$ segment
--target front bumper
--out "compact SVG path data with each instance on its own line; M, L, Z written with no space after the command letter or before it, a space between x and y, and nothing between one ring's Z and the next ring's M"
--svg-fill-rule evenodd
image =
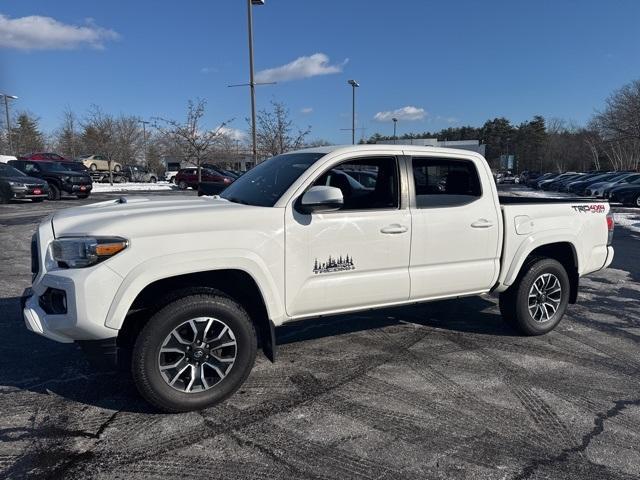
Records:
M48 195L48 190L47 186L42 186L32 187L30 186L26 188L22 187L14 186L11 187L11 190L15 199L23 199L46 198Z
M24 292L22 300L24 322L29 330L53 340L64 343L82 340L101 340L116 337L119 331L105 326L106 318L113 299L122 282L122 278L105 264L99 264L93 267L81 269L60 269L54 266L49 253L49 244L54 238L50 221L45 221L39 226L33 261L34 278L32 287ZM61 314L47 313L45 294L53 289L64 292L65 298L65 313Z
M63 187L68 193L90 193L92 189L92 184L70 184L72 185L67 185Z

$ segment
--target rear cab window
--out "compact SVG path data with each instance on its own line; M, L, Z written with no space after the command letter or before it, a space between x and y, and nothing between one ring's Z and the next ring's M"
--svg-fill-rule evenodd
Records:
M431 157L412 157L412 165L416 208L452 207L464 205L474 201L482 196L482 190L479 175L475 165L471 160Z

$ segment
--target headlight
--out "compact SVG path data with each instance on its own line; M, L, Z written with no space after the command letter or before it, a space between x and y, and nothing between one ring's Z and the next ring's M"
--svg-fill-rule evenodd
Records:
M57 262L60 267L67 268L83 268L96 264L113 256L125 249L128 245L128 240L118 237L71 237L54 240L51 244L51 254L53 259Z
M62 181L66 182L70 182L71 181L71 177L66 175L61 177Z
M25 184L24 184L20 182L8 181L8 183L11 187L12 186L20 188L26 188Z

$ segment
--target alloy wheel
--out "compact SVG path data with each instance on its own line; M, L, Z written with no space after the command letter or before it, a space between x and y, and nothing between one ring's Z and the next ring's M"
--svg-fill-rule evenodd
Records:
M169 333L163 342L158 357L158 367L162 377L167 384L176 390L186 393L196 393L209 390L222 381L229 373L233 367L237 354L237 343L234 333L226 323L218 319L210 317L199 317L185 321Z
M562 287L558 278L553 273L543 273L534 281L530 289L528 297L528 309L531 316L535 321L543 323L549 321L556 313L560 305L562 298Z

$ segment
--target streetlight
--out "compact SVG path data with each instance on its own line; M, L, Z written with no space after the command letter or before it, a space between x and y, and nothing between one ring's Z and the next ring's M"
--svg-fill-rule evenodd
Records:
M144 164L147 165L147 144L146 129L146 125L151 123L149 121L145 121L141 119L136 120L143 125L143 136L144 160Z
M394 130L393 131L394 144L397 143L397 137L396 133L397 129L397 125L398 119L394 117L395 118L392 118Z
M355 89L360 86L357 81L356 81L352 79L348 80L348 82L352 87L352 130L352 144L356 145L355 144L355 133L356 129L355 124Z
M265 0L248 0L248 24L249 46L250 79L249 84L238 84L228 85L228 87L250 86L251 106L251 123L252 145L252 152L254 165L257 165L257 151L256 128L256 115L255 92L255 85L272 85L278 82L260 82L256 83L254 79L254 65L253 42L253 20L252 5L260 6L265 4Z
M252 5L264 5L266 0L248 0L248 23L249 45L250 77L251 109L251 114L252 122L251 126L252 134L252 150L254 167L257 163L257 151L256 128L256 115L255 92L254 69L253 37L253 24Z
M4 97L6 120L7 135L9 146L9 155L13 152L12 140L11 135L10 118L9 114L8 99L18 99L17 96L0 93L0 96Z

